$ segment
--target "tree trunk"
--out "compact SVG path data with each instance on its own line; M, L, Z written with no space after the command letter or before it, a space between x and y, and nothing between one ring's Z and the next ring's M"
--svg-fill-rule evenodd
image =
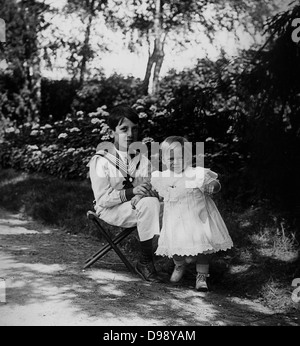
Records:
M150 94L155 95L158 93L159 89L159 79L161 68L163 63L164 55L162 47L160 50L157 50L155 58L155 63L153 76L152 83L152 87L150 93Z
M148 92L150 81L152 68L155 61L154 52L151 54L149 54L145 76L143 82L142 91L143 89L143 94L146 95L148 94Z
M41 73L40 62L39 51L37 51L34 55L32 59L31 66L32 67L31 72L31 76L32 82L31 89L32 99L35 100L32 111L33 120L37 121L40 117L41 101L41 78L42 80Z
M149 86L151 78L153 66L154 66L154 70L152 78L152 87L150 93L153 95L157 93L158 89L159 76L164 57L164 53L163 49L164 45L164 40L162 37L163 32L162 27L162 18L161 13L162 9L161 4L161 0L156 0L156 6L154 24L154 36L155 36L153 52L149 56L145 75L143 83L143 88L144 94L149 94Z
M41 95L41 82L40 49L37 36L39 20L39 10L35 2L33 2L33 7L29 8L26 2L22 0L20 9L24 12L24 29L25 33L23 37L24 42L25 61L23 67L24 68L25 82L23 89L26 95L26 88L30 98L25 97L25 102L27 105L29 111L27 114L27 121L38 121L40 117Z
M85 80L85 78L87 67L87 63L89 59L89 48L91 29L92 23L95 13L95 0L92 0L90 4L88 19L88 22L86 28L85 34L85 38L82 51L82 60L80 66L80 79L79 77L80 86L82 86Z

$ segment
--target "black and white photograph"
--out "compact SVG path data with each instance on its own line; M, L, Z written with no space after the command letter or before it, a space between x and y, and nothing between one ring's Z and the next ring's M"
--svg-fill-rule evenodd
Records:
M0 0L0 326L99 326L98 342L202 342L204 327L232 326L293 327L300 326L300 0Z

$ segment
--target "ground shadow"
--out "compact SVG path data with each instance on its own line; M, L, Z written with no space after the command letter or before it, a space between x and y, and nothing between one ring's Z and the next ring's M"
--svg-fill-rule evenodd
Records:
M22 316L23 320L17 319L14 323L27 324L79 325L123 325L194 326L217 325L297 325L297 320L284 315L277 314L257 302L236 296L230 296L215 285L215 291L206 294L194 291L192 279L188 277L181 285L175 286L168 284L150 284L129 273L124 265L114 253L110 252L90 269L82 272L84 260L102 245L96 239L82 235L73 235L59 230L48 232L39 231L31 234L0 234L1 274L7 281L7 304L0 306L7 314L2 314L2 323L12 323L14 316ZM32 229L32 224L24 222L21 227Z

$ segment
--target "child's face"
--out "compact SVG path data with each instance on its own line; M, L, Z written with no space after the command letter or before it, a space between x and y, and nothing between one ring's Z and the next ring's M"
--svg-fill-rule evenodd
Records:
M132 121L127 118L124 118L121 124L117 125L115 131L112 131L114 138L114 143L117 149L121 151L127 151L131 143L137 141L138 135L138 125L133 123Z
M164 160L163 161L165 165L166 165L168 169L176 173L181 173L186 167L186 163L184 159L183 153L183 149L181 145L177 145L177 146L173 148L168 150L164 156Z

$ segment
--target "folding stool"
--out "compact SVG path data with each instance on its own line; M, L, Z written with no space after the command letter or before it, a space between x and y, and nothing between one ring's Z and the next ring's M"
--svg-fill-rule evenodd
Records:
M84 269L89 267L111 250L113 249L117 254L126 266L131 273L136 273L135 269L125 256L117 246L120 242L128 236L134 231L135 231L137 227L127 228L123 230L113 239L110 234L105 225L106 223L97 216L97 214L91 211L87 211L87 218L94 223L96 227L104 237L107 240L108 244L104 245L101 249L94 254L85 261Z

